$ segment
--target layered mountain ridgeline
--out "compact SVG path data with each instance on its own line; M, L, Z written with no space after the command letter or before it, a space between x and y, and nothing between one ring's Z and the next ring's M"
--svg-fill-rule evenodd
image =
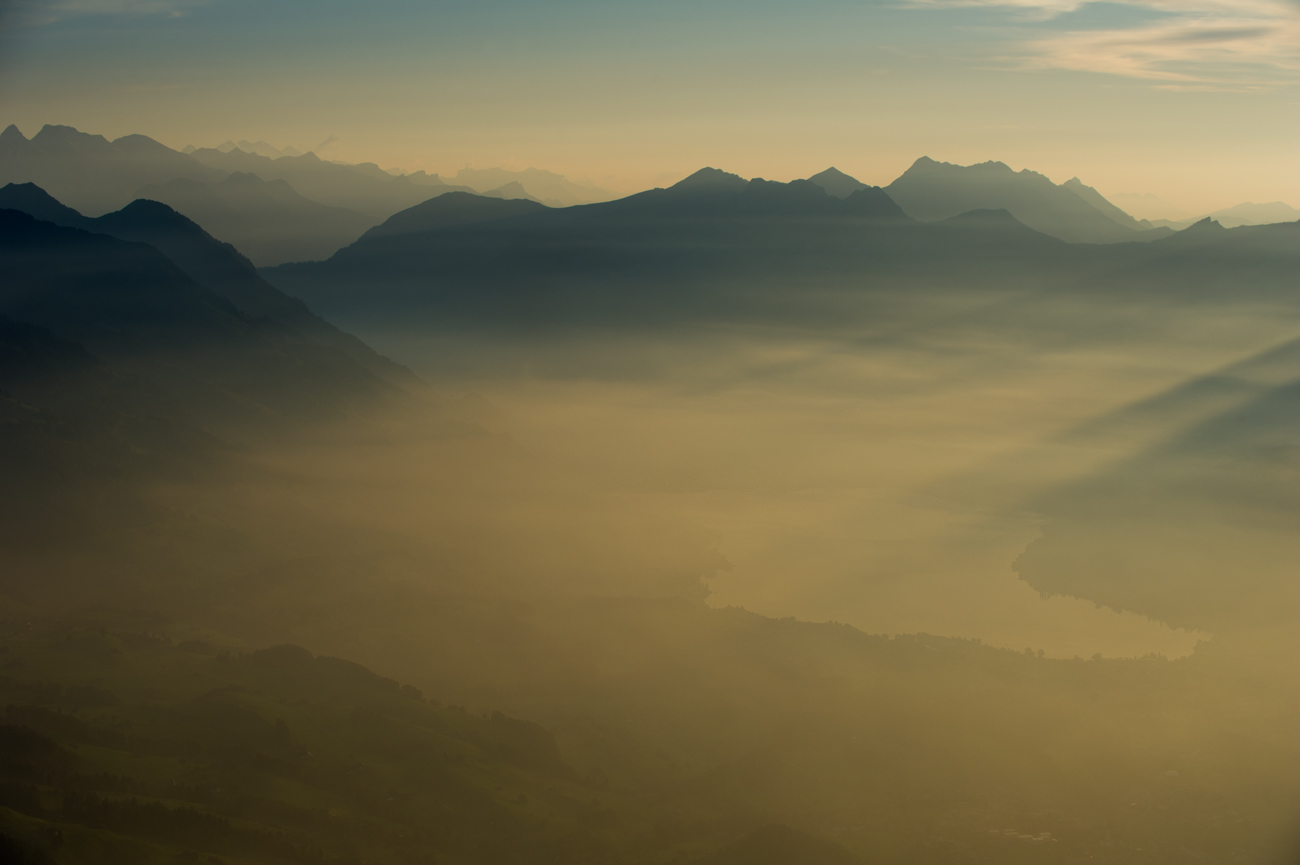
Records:
M449 186L436 177L411 178L389 174L372 163L353 165L328 162L311 153L295 157L270 158L236 149L226 152L204 148L192 152L189 157L208 168L227 174L245 173L254 175L266 181L284 181L300 194L317 203L362 213L373 220L382 220L396 212L448 191L465 191L465 187Z
M278 158L284 156L302 156L303 152L291 146L283 148L278 148L263 140L255 142L250 142L246 139L242 139L238 142L228 140L215 148L220 151L227 152L237 149L242 151L272 158ZM192 145L188 145L181 151L188 154L198 149Z
M102 136L83 133L71 127L47 125L29 140L11 124L0 135L0 183L33 182L82 211L99 214L120 208L136 197L135 191L146 185L182 179L205 183L221 179L222 174L145 136L128 135L111 142Z
M1015 172L1002 162L990 162L969 166L938 162L923 156L884 190L910 215L926 222L947 219L968 211L982 209L1005 209L1026 225L1040 232L1074 243L1111 243L1152 240L1169 235L1169 231L1138 222L1075 178L1059 187L1043 175L1027 170Z
M1065 244L1024 231L1002 247L985 242L986 224L919 228L879 188L868 188L838 199L810 181L783 183L745 179L714 169L704 169L670 188L653 190L611 202L553 210L523 200L493 204L472 196L453 193L398 214L325 262L263 270L270 281L345 319L362 314L372 326L411 315L421 322L527 323L558 326L621 322L642 325L704 317L743 317L767 314L814 316L825 291L896 273L908 284L932 282L939 246L981 269L998 269L1005 258L1034 258L1057 253ZM932 239L936 254L908 258L921 267L901 274L897 251ZM799 273L818 290L812 294L790 291L775 280ZM371 293L363 304L357 288L364 282Z
M1152 225L1168 227L1175 230L1181 230L1205 219L1210 219L1230 228L1248 225L1273 224L1300 220L1300 211L1283 202L1257 203L1247 202L1235 206L1218 210L1204 216L1183 220L1153 220Z
M825 173L819 181L768 182L705 169L669 189L650 191L612 202L555 210L524 206L494 207L463 194L440 197L393 217L326 262L284 266L263 272L269 280L337 318L376 333L399 322L527 323L541 325L760 320L815 321L826 324L865 314L873 299L941 292L989 291L1008 295L1046 291L1114 294L1125 300L1161 292L1189 299L1240 298L1235 275L1249 267L1248 291L1262 297L1288 291L1297 251L1286 226L1235 229L1220 236L1205 227L1149 244L1070 245L1029 228L1005 210L976 210L936 222L913 221L884 189L852 186ZM1067 189L1052 188L1120 231L1126 231Z
M1 638L0 835L56 862L150 862L197 854L231 862L588 861L850 865L854 862L1075 862L1103 853L1121 863L1173 856L1190 844L1225 858L1261 856L1289 812L1240 762L1266 758L1279 776L1297 765L1296 747L1266 724L1241 726L1241 715L1265 704L1211 654L1182 661L1057 661L935 637L872 638L842 626L801 624L688 604L607 599L558 605L483 607L431 596L403 614L370 604L369 615L385 617L387 651L404 668L422 668L419 691L351 662L288 645L259 649L191 621L138 611L8 619ZM433 613L422 625L456 650L412 643L414 619ZM1205 707L1210 693L1232 703L1219 712ZM527 721L510 704L532 706Z
M704 605L708 581L729 566L712 534L678 512L692 474L723 495L774 486L788 499L842 490L851 459L891 461L890 454L834 450L814 478L733 467L734 482L689 461L645 480L594 486L587 475L619 476L615 459L586 473L543 461L529 442L448 425L387 424L418 397L418 384L257 277L247 261L159 203L141 202L92 221L29 186L2 193L43 220L4 211L3 366L7 538L0 548L0 587L13 627L0 663L10 749L43 758L5 761L4 842L60 861L205 855L240 862L330 859L495 862L523 858L643 862L972 862L1162 862L1193 848L1217 859L1264 858L1295 812L1284 791L1299 767L1292 654L1231 655L1237 633L1182 660L1058 660L949 638L870 636L847 626L782 620ZM915 388L932 424L965 422L933 401L938 331L961 330L979 350L958 360L996 369L1020 348L1111 363L1130 308L1151 321L1206 303L1215 329L1257 305L1280 317L1294 307L1295 226L1226 230L1210 222L1155 244L1071 245L1028 228L1004 210L972 211L938 223L914 222L883 192L830 174L783 185L705 170L676 188L560 211L533 202L450 193L397 214L326 264L275 270L302 276L303 292L436 347L488 326L516 345L578 323L621 342L631 326L654 331L664 356L684 351L677 324L712 323L710 342L757 330L786 338L760 346L761 373L740 383L773 403L772 367L809 367L808 334L852 337L811 351L844 359L851 344L902 344L907 368L848 381L849 398L825 399L802 377L799 397L827 404L816 420L876 445L882 426L856 425L843 408L871 388ZM1069 571L1081 547L1066 545L1037 571L1032 547L1020 566L1033 585L1214 626L1231 620L1189 614L1194 585L1121 570ZM1186 446L1228 456L1220 479L1267 491L1288 514L1291 416L1271 403ZM1294 379L1284 349L1232 376L1262 388L1170 414L1172 433L1245 407ZM349 658L471 710L462 715L312 652ZM613 452L644 446L590 413L562 431L589 423ZM727 451L746 447L770 416L743 413ZM728 371L721 362L690 386L713 400ZM1082 494L1034 504L1066 523ZM884 512L863 507L843 531L857 534ZM620 359L614 350L587 360L608 378ZM489 364L485 343L467 342L466 363ZM33 514L74 519L88 526L76 535ZM1232 608L1217 585L1196 604ZM760 457L784 470L789 454L773 447ZM105 610L155 610L145 624ZM238 653L290 642L306 650ZM224 659L193 640L233 650ZM1158 472L1134 475L1154 490Z
M3 458L5 477L25 491L5 498L5 531L8 542L81 533L81 519L132 517L133 499L123 491L146 479L186 477L218 467L237 449L323 425L346 426L423 410L428 390L414 375L318 317L259 278L249 262L164 205L141 201L121 211L90 221L34 188L9 186L0 193L0 255L7 275L0 302L6 440L12 445ZM55 221L44 221L4 205L17 205Z
M646 861L630 852L632 838L651 835L646 810L564 763L552 735L536 725L495 712L480 716L424 698L418 690L376 675L360 665L286 645L247 653L219 650L201 639L175 640L149 629L148 616L116 621L7 623L0 644L5 666L0 699L7 707L0 719L0 832L10 846L37 861L68 863L158 863L190 860L253 863L505 862Z
M394 174L371 163L354 165L324 161L314 154L283 151L261 142L174 151L144 136L128 136L112 141L62 126L46 126L29 141L12 125L0 137L0 182L34 182L83 211L97 214L121 207L133 198L146 197L164 201L239 248L260 266L324 258L358 237L365 228L437 194L460 190L499 198L532 199L555 208L610 201L615 195L544 170L462 169L450 185L435 173ZM886 189L907 214L923 221L937 221L975 210L1005 210L1035 230L1070 242L1105 243L1154 240L1191 223L1164 223L1160 226L1134 219L1077 178L1059 186L1031 171L1015 172L1000 162L958 166L922 158ZM1293 219L1294 212L1284 205L1245 205L1220 212L1227 226ZM843 198L866 185L832 168L810 179L834 197Z
M491 190L498 190L516 185L528 195L551 207L564 207L610 200L617 197L614 193L592 186L572 182L565 177L549 171L533 168L517 171L502 169L474 169L466 168L460 170L454 179L455 183L486 195Z
M219 182L209 183L181 178L142 187L136 191L138 197L162 202L201 225L214 236L228 239L254 262L261 265L324 259L361 236L375 221L373 217L351 210L319 204L299 194L284 180L265 181L254 174L235 172Z
M313 314L301 301L283 294L260 277L251 262L231 246L216 240L197 224L165 205L140 199L123 210L90 219L65 206L34 184L12 184L0 189L0 209L18 210L44 222L150 245L162 252L194 281L217 292L249 317L269 319L291 328L325 346L345 352L356 364L394 384L420 389L420 382L407 370L376 353L365 344Z
M397 178L371 165L352 166L325 162L310 154L272 158L235 149L176 152L145 136L133 135L111 141L64 126L47 126L29 140L12 124L0 134L0 183L34 183L83 212L98 215L121 208L141 196L166 202L223 240L233 244L260 265L322 258L357 238L366 229L394 213L440 193L455 189L435 177Z

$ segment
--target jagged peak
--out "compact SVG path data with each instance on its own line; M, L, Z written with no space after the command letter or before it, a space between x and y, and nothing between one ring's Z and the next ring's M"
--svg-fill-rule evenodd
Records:
M670 189L687 190L698 190L709 189L731 191L739 191L748 185L748 181L734 174L710 167L705 167L695 172L686 178L673 185Z
M10 124L0 134L0 142L7 141L20 141L27 142L28 140L15 124Z
M916 160L906 173L918 171L955 169L964 170L981 170L1014 173L1007 164L996 160L990 160L965 166L953 163L937 161L927 156L922 156Z
M835 168L831 167L809 178L807 182L813 183L821 188L828 194L834 197L845 199L855 191L870 187L855 178Z
M85 133L73 127L64 125L47 124L31 139L33 143L46 144L86 143L107 149L112 146L104 136Z

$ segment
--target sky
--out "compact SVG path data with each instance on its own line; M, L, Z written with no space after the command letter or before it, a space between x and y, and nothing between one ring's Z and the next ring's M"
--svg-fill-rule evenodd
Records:
M276 0L0 0L0 126L15 122L28 137L50 122L112 137L139 132L178 149L244 138L316 151L325 158L452 175L461 167L545 168L622 193L673 182L703 165L778 180L805 177L833 165L871 184L886 184L922 155L963 165L993 159L1042 172L1058 183L1076 176L1108 195L1148 195L1141 216L1179 218L1249 201L1300 201L1300 0L1002 0L810 0L800 4L753 0L595 0L418 2L414 0Z

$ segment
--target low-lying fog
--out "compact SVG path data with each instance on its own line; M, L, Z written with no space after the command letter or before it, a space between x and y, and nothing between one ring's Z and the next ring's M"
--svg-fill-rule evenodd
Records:
M1197 411L1170 421L1096 427L1098 419L1287 340L1298 332L1296 320L1273 309L1188 308L1181 311L1063 299L927 307L928 300L909 305L910 312L831 331L735 325L634 333L496 334L397 332L358 321L338 322L445 390L484 397L475 418L510 441L529 465L566 489L581 490L586 506L623 527L604 538L650 570L694 569L704 576L712 606L737 605L768 616L844 622L873 633L926 633L979 638L994 645L1045 650L1049 656L1183 656L1206 635L1068 596L1043 597L1017 576L1016 561L1047 520L1032 504L1035 496L1158 442L1199 418ZM574 548L557 539L551 567L562 573ZM672 552L674 537L655 522L691 538L689 551ZM627 572L628 557L612 551L608 567Z

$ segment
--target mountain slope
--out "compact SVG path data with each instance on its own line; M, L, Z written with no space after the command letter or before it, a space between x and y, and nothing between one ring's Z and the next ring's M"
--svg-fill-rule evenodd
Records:
M265 181L284 180L302 196L324 205L356 211L374 220L382 220L395 213L451 189L409 182L404 178L390 175L375 166L357 166L338 164L321 160L313 152L295 157L282 157L274 159L245 152L239 149L223 152L213 149L200 149L191 154L193 158L211 169L218 169L229 174L240 173L253 174Z
M1064 189L1068 189L1119 225L1137 231L1147 231L1156 227L1146 220L1137 220L1102 196L1097 190L1082 183L1076 176L1060 186Z
M400 392L337 349L318 345L279 323L245 316L233 303L194 281L154 247L37 221L23 212L0 210L0 259L9 277L0 293L0 314L45 328L60 337L81 344L94 355L148 379L158 405L208 428L235 431L344 415L371 400L391 398ZM123 215L122 222L139 217L135 211Z
M455 183L486 196L490 190L499 189L516 182L543 203L553 207L563 207L607 201L616 197L613 193L593 187L575 183L563 176L549 171L533 168L517 171L498 168L488 169L473 169L465 168L456 173Z
M826 294L800 299L790 286L811 283L844 292L897 292L992 279L1005 288L1040 267L1075 264L1080 256L1096 256L1029 229L1010 218L929 225L912 222L880 188L859 189L841 200L806 179L787 183L745 179L714 169L703 169L670 188L653 190L611 202L549 210L527 201L510 202L452 193L396 215L326 262L263 270L268 280L349 326L426 322L442 328L463 320L494 328L506 323L560 326L582 322L639 324L776 316L819 318Z
M118 621L42 621L39 632L0 634L7 658L24 658L24 674L0 681L0 693L8 707L0 722L0 831L9 842L61 862L169 863L183 861L378 863L436 861L447 855L466 863L606 861L612 853L627 861L626 843L611 845L603 808L592 800L616 798L575 774L560 758L553 735L537 725L496 712L483 718L426 698L418 691L355 664L286 644L235 655L196 638L176 640L151 632L156 623L127 616Z
M1202 217L1179 221L1157 220L1153 224L1168 227L1175 230L1182 230L1205 219L1211 219L1228 228L1255 225L1266 225L1300 220L1300 211L1282 202L1258 204L1248 202L1219 210Z
M33 184L9 185L0 190L0 207L21 211L48 222L151 245L163 253L191 279L222 296L248 317L269 319L292 328L300 335L330 349L341 351L366 370L402 387L422 390L422 384L411 372L378 354L360 341L313 314L302 302L283 293L263 280L250 262L229 245L218 242L190 220L157 202L138 200L122 210L92 220L63 205Z
M959 166L922 157L884 190L911 216L926 221L947 219L967 211L1005 209L1031 228L1072 243L1108 243L1156 239L1154 235L1120 224L1068 187L1057 186L1044 176L1028 170L1015 172L1002 162L990 162L969 166Z
M480 193L485 197L507 199L524 199L541 203L538 199L533 196L517 181L511 181L503 186Z
M265 181L253 174L237 172L216 183L179 179L143 187L136 191L136 197L161 201L201 225L212 235L232 244L258 266L270 266L293 261L322 260L355 240L375 223L375 219L355 211L319 204L298 194L288 182L283 180Z
M129 135L110 142L101 136L83 133L71 127L47 125L29 141L11 125L0 136L0 184L33 182L80 211L99 214L120 208L131 200L135 191L143 186L181 178L200 182L219 180L225 173L207 168L189 156L173 151L145 136Z
M809 178L811 182L821 187L829 194L838 198L846 198L856 190L870 188L854 178L832 167Z

